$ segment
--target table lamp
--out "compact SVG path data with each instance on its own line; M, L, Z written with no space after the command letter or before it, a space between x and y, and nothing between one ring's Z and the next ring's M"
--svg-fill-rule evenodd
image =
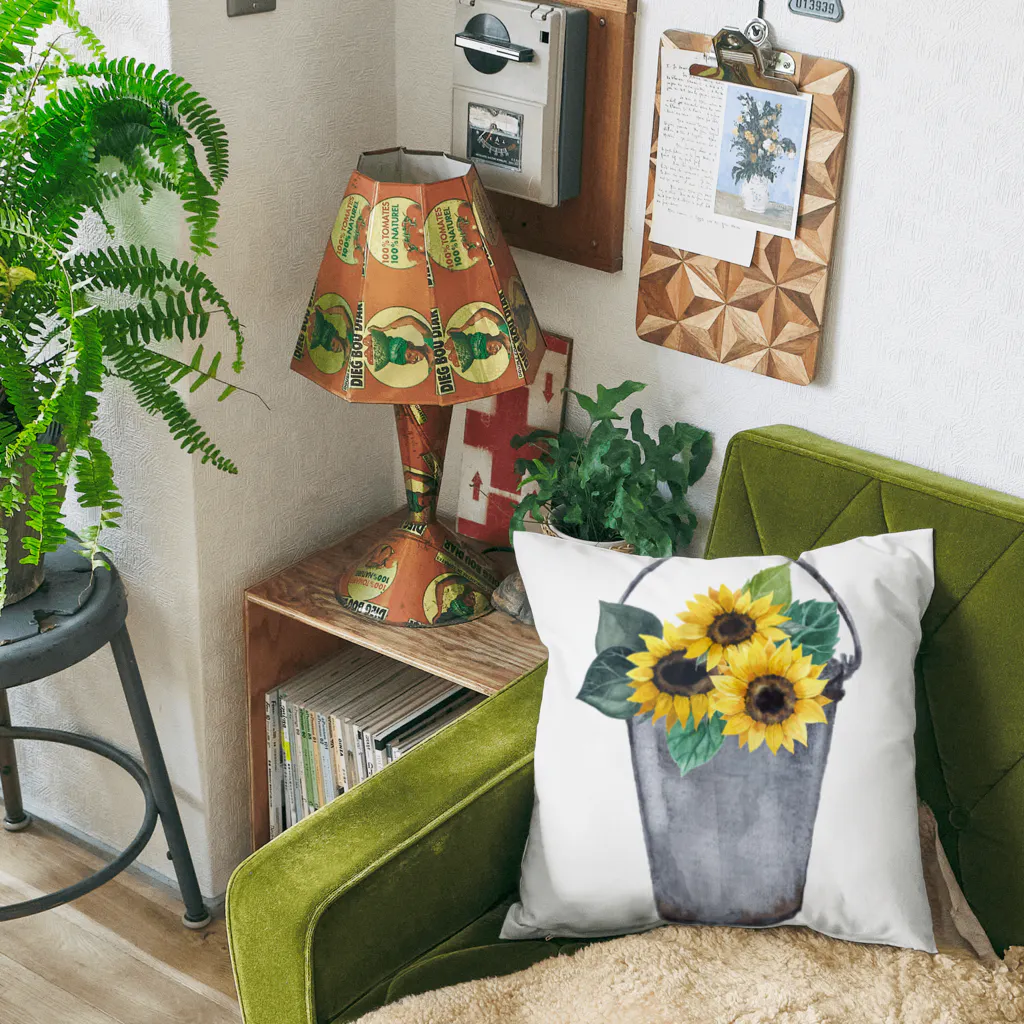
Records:
M342 572L334 590L342 607L375 620L408 627L431 627L467 621L490 612L490 595L499 580L492 566L435 518L452 406L531 384L543 355L545 340L499 225L472 164L441 153L394 149L363 153L349 181L320 268L291 364L293 369L350 402L394 404L408 509L406 521L379 537L364 554Z

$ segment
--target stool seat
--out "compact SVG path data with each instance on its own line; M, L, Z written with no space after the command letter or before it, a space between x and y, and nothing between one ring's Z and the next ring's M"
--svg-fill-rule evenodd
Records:
M202 897L150 709L126 625L128 602L122 579L111 562L94 569L87 560L67 544L46 558L44 583L34 594L0 611L0 781L4 802L3 828L14 833L32 823L23 807L14 743L20 740L52 742L89 751L117 764L137 781L145 801L143 820L132 842L99 871L61 890L0 909L0 922L23 917L67 903L104 884L138 858L153 834L158 821L162 824L185 907L183 923L193 929L203 928L211 919ZM66 731L12 725L6 690L45 679L78 663L109 643L145 765L105 740Z
M88 560L67 544L47 556L45 581L37 592L0 611L0 688L7 689L55 674L76 664L107 644L125 623L128 607L125 588L115 567L110 564L93 569Z

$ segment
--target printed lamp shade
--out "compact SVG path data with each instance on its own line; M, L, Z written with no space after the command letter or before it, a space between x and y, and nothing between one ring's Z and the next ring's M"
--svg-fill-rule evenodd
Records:
M396 149L363 154L349 182L321 265L291 367L349 402L449 405L489 396L531 383L544 352L543 334L473 164L440 154Z
M435 518L452 404L484 398L531 383L544 353L545 339L474 166L443 154L396 149L363 153L348 184L321 266L292 360L292 368L347 401L394 404L408 508L407 520L382 536L339 577L334 593L344 608L380 622L413 627L436 626L467 621L491 611L489 597L499 579L490 564Z

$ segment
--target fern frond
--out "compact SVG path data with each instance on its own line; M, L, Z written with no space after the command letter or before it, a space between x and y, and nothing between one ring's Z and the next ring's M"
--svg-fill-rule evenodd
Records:
M163 376L163 366L159 355L143 347L107 342L106 351L116 374L128 382L141 406L149 413L161 416L167 424L172 435L186 452L200 454L202 463L209 462L218 469L233 474L238 473L235 464L226 458L187 408L181 398Z
M176 303L176 316L188 328L188 316L196 317L196 333L189 332L191 338L202 337L206 330L201 318L214 310L223 314L235 340L236 352L233 368L239 374L244 366L241 356L244 341L243 326L232 311L226 299L204 272L191 262L174 259L165 262L154 249L118 246L81 254L68 261L68 271L74 280L89 280L93 286L119 290L141 300L153 299L168 283L190 298L191 304L187 312ZM161 314L150 308L152 315L139 313L138 334L133 333L124 310L106 310L104 316L111 315L120 329L127 330L134 341L148 341L142 319L149 317L148 329L152 332L155 320L166 317L166 303ZM173 335L181 340L175 329Z
M0 86L23 61L23 55L20 51L34 46L40 30L56 20L60 4L57 0L3 0L0 10Z
M100 60L105 59L105 49L99 38L92 29L82 23L75 5L75 0L59 0L57 14L58 18L70 29L95 59Z
M28 553L21 561L26 564L38 564L45 554L57 550L67 537L61 509L63 502L63 480L57 470L56 463L57 449L53 444L36 444L29 454L28 459L32 466L32 494L28 502L29 510L26 517L27 524L38 536L27 536L23 542Z

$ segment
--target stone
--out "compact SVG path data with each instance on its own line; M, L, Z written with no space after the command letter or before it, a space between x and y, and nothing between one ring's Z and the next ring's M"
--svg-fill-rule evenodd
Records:
M534 619L520 572L516 571L505 577L494 592L491 599L494 608L507 614L528 625L534 625Z

